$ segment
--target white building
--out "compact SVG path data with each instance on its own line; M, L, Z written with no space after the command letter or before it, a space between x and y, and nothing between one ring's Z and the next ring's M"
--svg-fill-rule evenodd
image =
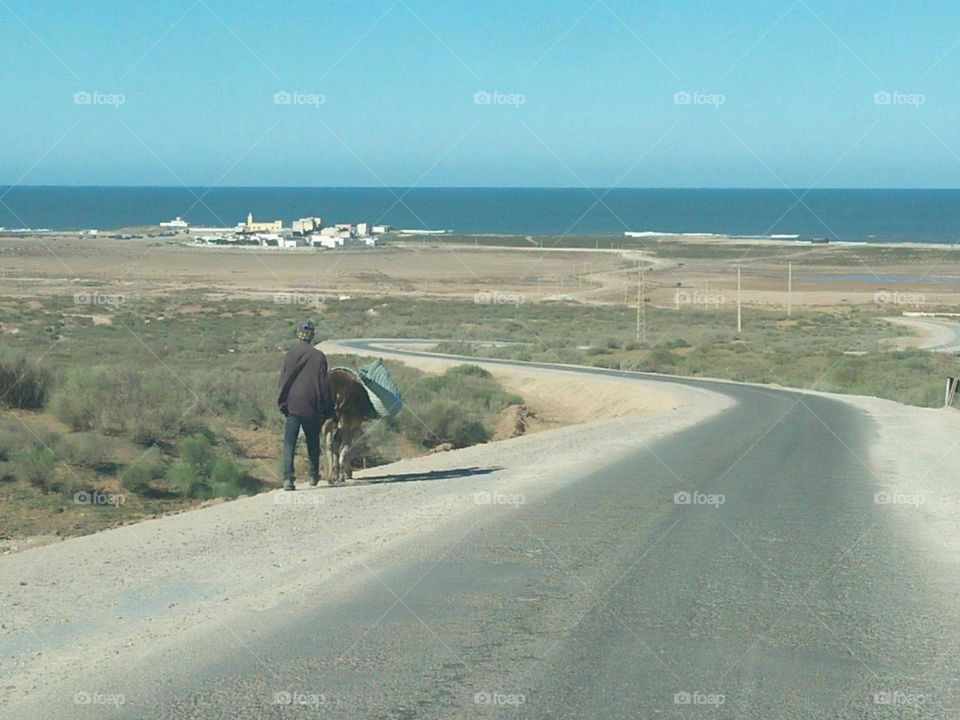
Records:
M175 220L158 223L161 228L171 229L177 232L187 232L188 228L188 223L178 216Z
M392 231L392 227L388 225L383 224L379 225L374 225L370 231L374 234L384 234Z
M363 222L361 223L357 223L355 227L357 236L366 236L370 234L370 227L369 223Z
M308 217L295 220L292 225L292 230L294 234L303 235L308 235L314 232L320 231L323 227L323 222L321 217Z
M260 246L265 247L271 246L282 247L280 243L283 241L283 237L276 233L257 233L252 236L257 240Z
M237 232L237 228L219 227L192 227L190 230L192 235L222 235L233 234Z
M292 249L306 245L301 239L293 237L289 238L278 237L277 242L279 249Z
M324 248L334 249L338 247L343 247L345 243L345 238L337 236L320 235L319 240L320 246Z

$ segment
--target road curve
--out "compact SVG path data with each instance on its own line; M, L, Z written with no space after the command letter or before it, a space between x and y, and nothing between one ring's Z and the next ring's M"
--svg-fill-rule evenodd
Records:
M932 318L910 317L886 318L891 322L908 327L921 333L926 336L918 339L915 347L919 349L944 353L955 353L960 352L960 323L949 320Z
M263 617L256 633L237 629L248 652L219 652L209 643L183 647L123 681L122 691L139 702L118 708L71 707L71 717L164 718L483 718L684 718L699 714L720 718L820 718L959 717L955 678L960 640L956 580L926 558L908 510L875 501L879 481L868 457L875 430L863 411L833 398L761 386L540 364L572 373L608 374L709 389L736 402L711 420L637 449L609 465L599 457L595 468L529 503L509 498L468 525L431 532L379 555L368 577L339 598L290 615ZM377 340L346 342L359 353L383 354ZM430 353L408 347L391 351L394 355Z

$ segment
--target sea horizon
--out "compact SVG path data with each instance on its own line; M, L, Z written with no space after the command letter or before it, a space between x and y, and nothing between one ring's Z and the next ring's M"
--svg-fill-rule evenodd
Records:
M398 229L442 230L457 234L555 235L621 235L626 231L666 234L703 234L737 237L787 236L802 239L825 238L832 241L953 243L960 240L960 188L758 188L582 187L358 186L274 186L64 185L0 185L0 227L60 230L112 229L153 225L181 216L193 225L233 226L251 212L260 220L281 219L286 227L299 217L319 216L329 223L362 222L390 225Z

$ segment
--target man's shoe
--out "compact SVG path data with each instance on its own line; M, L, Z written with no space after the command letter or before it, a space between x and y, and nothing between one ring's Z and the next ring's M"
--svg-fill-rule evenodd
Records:
M318 484L320 479L319 477L314 477L309 480L309 486L312 487L317 487Z
M293 491L297 488L295 488L294 480L289 478L284 480L283 485L283 489L286 491Z

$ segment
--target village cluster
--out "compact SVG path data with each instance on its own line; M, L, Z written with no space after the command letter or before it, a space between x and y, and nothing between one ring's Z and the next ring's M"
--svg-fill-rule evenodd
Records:
M372 225L365 222L353 223L341 223L325 226L321 217L308 217L295 220L290 228L284 228L282 220L262 222L255 221L252 213L248 213L246 220L232 227L209 227L193 226L178 216L175 220L159 223L167 231L190 236L195 244L272 247L283 249L305 248L330 249L350 247L376 247L379 243L378 236L394 231L389 225Z

